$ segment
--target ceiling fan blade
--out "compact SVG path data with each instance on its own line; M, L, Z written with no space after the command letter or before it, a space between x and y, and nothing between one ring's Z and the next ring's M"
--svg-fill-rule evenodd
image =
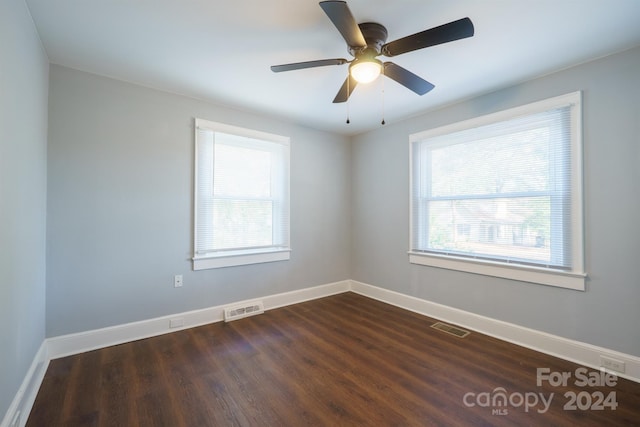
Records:
M361 31L345 1L323 1L319 3L320 6L338 30L346 42L349 47L365 48L367 44Z
M295 63L279 65L272 66L270 67L273 72L279 72L310 68L317 67L333 65L341 65L350 61L340 58L335 59L330 59L310 61Z
M346 102L353 91L357 85L357 81L349 74L333 101L333 103L341 103Z
M411 72L402 67L401 67L394 63L390 62L384 62L384 75L394 80L419 95L423 95L431 90L435 87L434 85Z
M472 22L468 17L455 21L395 40L384 45L381 51L383 55L390 57L432 46L474 36L474 27Z

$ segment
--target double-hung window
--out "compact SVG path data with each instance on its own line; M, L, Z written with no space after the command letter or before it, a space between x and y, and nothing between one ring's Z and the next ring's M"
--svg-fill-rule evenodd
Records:
M287 260L290 256L289 233L289 138L200 119L196 119L195 164L194 270Z
M582 198L581 100L580 92L571 94L428 131L411 136L411 233L410 262L414 263L575 289L584 290Z

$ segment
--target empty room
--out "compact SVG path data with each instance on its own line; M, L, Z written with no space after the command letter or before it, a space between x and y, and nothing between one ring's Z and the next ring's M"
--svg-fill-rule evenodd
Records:
M0 426L404 426L549 425L640 426L640 280L633 268L640 258L640 0L423 0L274 1L152 0L0 0Z

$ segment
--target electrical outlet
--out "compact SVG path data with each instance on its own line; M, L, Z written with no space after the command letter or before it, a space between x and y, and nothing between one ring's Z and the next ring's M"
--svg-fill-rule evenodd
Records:
M601 355L600 358L600 366L607 369L621 373L625 373L625 362L617 359L612 358L607 356Z
M174 278L174 287L178 288L183 286L183 276L181 275L175 275Z

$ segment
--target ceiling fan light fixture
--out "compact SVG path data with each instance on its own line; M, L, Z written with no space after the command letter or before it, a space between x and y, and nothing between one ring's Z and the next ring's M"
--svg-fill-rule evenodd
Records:
M362 61L356 60L350 65L349 70L351 76L359 83L364 84L369 83L373 81L381 74L382 70L382 62L374 58L363 60Z
M472 21L467 17L387 42L388 31L382 24L374 22L363 22L358 25L345 0L322 0L319 5L334 25L346 43L348 52L354 59L350 61L343 58L326 59L278 65L270 67L273 72L287 71L349 63L349 73L334 99L333 103L347 102L355 87L360 83L364 84L374 82L380 73L419 95L423 95L434 88L433 84L393 62L377 60L377 56L394 57L402 54L474 36L475 29Z

